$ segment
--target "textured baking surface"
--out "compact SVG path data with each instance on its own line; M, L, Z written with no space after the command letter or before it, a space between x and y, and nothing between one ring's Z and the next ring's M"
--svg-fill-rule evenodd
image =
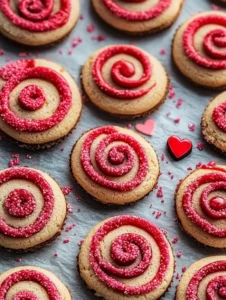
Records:
M41 152L30 153L4 141L0 141L0 165L2 169L7 167L13 153L19 153L21 158L21 165L34 167L47 172L63 186L72 186L73 190L67 198L72 206L74 213L68 215L66 228L75 222L76 226L71 231L65 232L52 244L32 254L12 254L0 249L1 262L0 267L0 272L21 265L33 265L43 267L55 273L70 289L74 299L91 300L97 299L86 287L79 276L76 266L76 259L79 247L79 243L93 226L105 218L121 214L132 214L146 218L168 231L168 237L171 242L176 236L180 239L174 246L176 256L178 251L182 252L181 258L176 258L177 267L175 275L182 272L182 268L188 266L195 261L209 255L217 255L225 252L203 247L183 232L178 223L174 222L176 215L174 209L174 193L178 181L189 173L188 167L194 168L199 161L205 163L213 159L219 164L225 164L225 159L206 144L203 151L199 151L196 147L199 141L203 141L199 125L203 111L209 102L218 93L195 87L183 78L172 64L170 49L173 36L177 27L191 15L202 10L211 10L212 1L204 0L187 0L177 21L171 28L157 35L137 38L124 35L109 28L97 18L91 8L90 1L81 0L81 9L84 19L79 21L75 29L65 40L50 48L38 49L31 49L15 44L0 36L0 48L4 49L5 55L0 57L0 65L5 64L6 58L10 57L14 60L18 59L18 54L25 51L40 55L40 57L53 60L65 67L75 79L78 84L81 67L88 57L91 54L99 48L111 44L130 43L135 41L137 46L143 48L159 59L169 73L176 95L173 99L168 99L153 115L130 122L133 129L135 124L142 123L147 119L152 118L156 123L156 129L152 137L146 137L156 150L160 159L162 175L159 181L159 185L163 190L163 198L156 197L157 189L150 193L147 197L131 206L119 207L107 207L98 203L86 194L80 191L75 184L69 169L69 156L73 145L82 132L96 126L113 125L126 126L129 121L118 121L96 110L89 104L85 103L80 122L74 132L62 143L52 149ZM180 162L173 162L166 149L167 138L174 133L183 138L188 138L192 140L194 147L192 154ZM173 285L162 299L173 300L178 281L175 277ZM73 39L79 37L83 38L83 42L72 50L72 54L68 55ZM100 34L105 37L105 41L99 42L90 38ZM91 24L95 24L95 29L92 33L88 33L86 27ZM180 108L176 108L178 98L184 100ZM195 131L190 131L188 125L195 124ZM165 55L159 54L162 49L167 50ZM156 219L157 212L162 212L162 216ZM161 156L164 152L165 160L161 162ZM27 159L26 154L30 154L33 158ZM179 124L173 121L180 117ZM22 262L16 262L17 258L22 258ZM64 242L69 236L69 244ZM59 50L63 50L63 55L59 54ZM84 200L75 200L79 196ZM172 113L167 117L168 112ZM162 198L165 202L161 203ZM53 256L57 253L58 257ZM174 178L170 179L173 174ZM172 174L168 174L170 170Z

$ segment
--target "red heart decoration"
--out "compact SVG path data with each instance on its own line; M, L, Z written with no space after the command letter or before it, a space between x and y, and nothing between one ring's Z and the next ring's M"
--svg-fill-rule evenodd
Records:
M167 144L170 152L174 158L174 159L179 160L185 157L191 153L192 149L193 146L191 141L187 139L182 139L177 136L172 136L170 137L169 138Z
M153 133L155 129L155 122L152 120L151 119L147 120L144 124L138 124L135 126L136 130L142 133L143 134L147 135L152 136Z

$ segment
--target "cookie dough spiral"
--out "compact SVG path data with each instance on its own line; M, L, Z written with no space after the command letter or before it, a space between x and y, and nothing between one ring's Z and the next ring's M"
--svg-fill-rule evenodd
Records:
M222 299L226 299L226 294L225 290L226 286L226 256L216 256L214 257L208 257L200 260L191 265L183 275L178 286L176 300L191 300L206 299L213 300Z
M103 127L92 131L88 136L84 142L81 153L81 159L82 165L85 171L92 180L101 185L110 189L118 191L129 191L140 185L145 178L148 172L148 158L143 148L136 139L128 135L120 133L113 127L109 126L107 127ZM115 178L128 174L134 166L136 157L138 158L139 164L138 171L134 178L124 183L115 181ZM90 156L91 147L94 141L103 134L107 135L99 142L95 152L95 160L99 170L97 170L93 167ZM105 176L113 176L114 180L109 179Z
M207 15L197 17L192 21L189 24L183 34L183 43L184 49L188 57L194 62L199 65L203 67L217 70L226 68L226 53L225 49L226 45L226 16L216 14L212 13ZM195 36L198 30L207 25L216 25L216 29L210 28L203 38L203 44L204 54L200 52L195 48L194 41Z
M70 15L71 7L71 2L67 0L60 0L60 10L53 14L54 0L43 0L45 1L37 0L19 0L17 7L19 14L16 13L12 8L9 0L0 0L0 8L2 12L13 24L22 29L27 30L33 32L44 32L53 30L61 27L67 23Z
M8 270L0 275L0 299L3 300L7 299L20 300L41 300L45 300L49 299L54 300L64 300L62 299L72 300L69 292L65 285L53 274L47 270L36 267L30 266L26 266Z
M108 95L115 98L132 100L141 97L145 95L152 90L155 85L155 83L148 87L143 87L145 83L149 81L152 75L152 66L149 57L143 52L137 48L132 47L130 46L121 45L109 47L99 53L94 62L93 69L93 77L96 83L101 90ZM114 86L103 77L102 71L105 63L111 58L115 56L121 54L128 55L133 57L141 63L143 68L143 72L142 76L138 79L133 79L136 72L135 65L131 62L119 58L119 60L114 63L110 70L111 74L111 79L118 87Z
M0 114L4 121L5 122L12 127L21 132L25 131L32 132L41 132L52 128L61 122L68 112L72 104L72 95L71 90L66 80L58 73L51 69L35 65L35 60L22 60L10 64L0 69L0 78L5 81L0 93ZM42 79L54 85L59 92L60 102L56 110L52 116L38 120L29 119L18 116L11 108L10 103L10 96L12 92L19 84L28 79ZM30 85L23 88L18 97L18 103L21 109L28 111L35 111L41 108L46 101L44 93L40 87L36 85Z
M10 250L25 251L32 251L44 246L49 242L55 240L60 233L63 227L67 213L65 197L58 184L47 174L38 170L25 167L14 167L0 171L0 191L1 195L0 204L0 246Z
M134 12L126 10L112 0L105 0L103 1L106 7L114 14L118 17L131 21L141 21L150 20L155 18L162 14L170 5L171 4L171 0L158 0L158 3L153 7L152 8L145 11ZM123 0L124 2L135 3L144 2L147 0Z
M155 293L159 288L163 294L170 280L169 274L173 271L171 268L173 264L173 258L170 246L163 232L154 225L148 221L134 216L123 215L106 220L94 228L96 229L90 232L93 234L87 236L80 252L79 261L80 271L83 271L85 262L80 261L84 256L88 240L90 241L89 252L89 262L95 275L93 279L96 283L98 288L98 281L101 281L106 287L114 292L120 293L127 297L134 295L139 299L138 295L147 295L151 293ZM102 293L96 291L100 295L107 298L103 289ZM134 282L138 276L140 281ZM154 297L150 299L159 299ZM151 272L152 267L154 268Z
M12 180L16 179L27 180L35 184L39 188L42 193L44 200L44 206L41 212L35 222L26 226L22 227L15 228L9 224L2 218L0 218L0 232L4 235L9 237L22 238L28 238L41 231L45 227L49 220L52 214L54 203L54 198L52 189L48 182L37 172L33 170L25 168L12 168L0 173L0 186ZM36 204L35 198L32 193L25 189L13 189L6 198L3 205L6 211L6 213L12 217L26 218L34 212Z
M176 203L177 213L184 229L190 234L201 242L214 247L220 247L225 243L226 233L225 216L226 218L226 170L223 166L211 165L205 165L193 172L186 178L181 183L178 188L176 195Z

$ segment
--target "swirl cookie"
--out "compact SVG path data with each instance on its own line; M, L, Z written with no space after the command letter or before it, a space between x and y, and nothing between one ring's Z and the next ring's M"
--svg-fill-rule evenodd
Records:
M108 219L98 224L92 229L83 242L80 250L78 262L80 275L86 283L89 289L94 290L96 295L105 299L132 300L140 300L145 299L154 300L159 299L167 290L172 280L174 269L174 259L171 247L164 233L157 227L148 221L134 216L124 215Z
M71 31L77 22L79 15L79 0L43 0L45 1L35 0L30 1L24 0L0 0L0 32L7 37L15 41L26 45L35 46L50 44L55 42L61 39Z
M4 67L0 68L0 130L13 141L16 141L18 145L31 149L48 148L56 144L70 133L78 121L81 111L82 106L81 99L78 88L74 81L67 71L57 64L44 60L38 59L33 60L22 60L8 64Z
M157 182L160 170L157 156L151 145L143 138L136 133L130 130L114 126L107 126L93 129L82 135L74 146L71 156L71 168L74 178L83 189L97 200L105 204L115 204L122 205L136 201L142 198L150 192L151 192Z
M226 167L215 165L213 166L202 166L201 168L194 171L183 180L179 185L175 197L177 214L182 226L187 233L196 239L196 240L205 245L217 248L226 248L226 218L225 220L226 212Z
M39 299L46 300L50 299L55 300L72 300L71 296L66 286L52 273L44 269L38 267L30 266L24 266L11 269L5 272L0 275L0 299L19 300L37 300Z
M0 171L0 246L12 250L23 251L34 250L43 246L57 237L60 233L65 221L67 211L65 198L58 184L48 175L38 170L23 167L19 168L11 168Z
M212 100L205 110L202 117L201 125L202 129L202 133L206 141L217 149L224 154L226 154L226 121L225 117L226 107L226 92L223 92Z
M116 46L109 46L101 49L89 57L82 70L82 81L84 89L88 97L95 106L104 111L119 118L133 118L148 114L159 106L165 99L168 92L168 77L161 63L155 58L141 49L133 46L121 45Z
M129 34L145 34L160 31L172 25L177 18L180 12L184 0L158 0L154 1L150 0L121 0L117 1L111 0L92 0L93 5L96 12L104 21L113 27Z
M224 88L226 85L226 53L225 49L226 45L225 37L226 31L226 14L223 12L212 11L198 14L188 20L180 27L175 36L172 49L172 53L174 61L179 70L188 78L199 85L211 88Z
M225 289L226 285L226 256L212 256L200 260L192 264L186 271L183 275L177 288L176 300L190 300L207 299L211 300L220 299L226 299L226 293Z

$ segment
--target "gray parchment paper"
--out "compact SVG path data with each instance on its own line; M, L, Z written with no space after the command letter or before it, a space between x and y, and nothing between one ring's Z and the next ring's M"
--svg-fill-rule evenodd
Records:
M146 119L151 118L156 121L156 129L152 137L147 137L156 150L159 156L165 153L165 161L161 161L161 170L163 174L160 178L159 184L163 189L165 203L161 204L161 198L156 198L156 190L134 205L122 207L108 207L98 203L78 189L70 173L69 166L69 155L73 145L82 132L96 126L111 124L122 126L126 126L128 122L118 121L96 111L85 102L81 119L76 129L64 142L48 151L30 153L10 144L6 141L0 141L0 168L6 168L13 153L19 153L21 158L21 165L24 165L37 168L47 172L59 182L61 186L72 186L73 190L67 198L73 209L73 214L68 214L67 225L76 223L76 227L69 232L65 232L52 244L34 253L22 254L15 254L0 250L0 272L21 265L33 265L46 268L55 273L70 289L74 299L79 300L96 299L92 292L88 290L82 281L76 269L76 260L79 249L79 243L96 223L108 217L123 214L132 214L146 218L166 230L170 241L178 236L179 240L174 246L175 253L182 251L181 259L176 258L176 273L182 274L182 267L188 266L193 262L205 256L226 253L221 251L205 248L186 235L175 221L174 203L173 196L178 181L189 173L188 167L194 167L200 161L204 163L214 159L217 163L225 163L225 159L206 145L204 151L199 151L196 147L199 141L202 141L199 124L202 112L208 103L216 94L207 90L195 87L183 78L176 70L171 61L171 44L174 33L178 26L191 15L200 11L211 9L211 1L205 0L186 0L181 15L175 24L169 29L159 34L139 38L127 36L111 29L97 18L91 7L90 0L81 0L81 13L85 18L79 21L76 27L64 41L50 48L32 49L11 42L0 36L0 48L4 49L5 55L0 57L0 65L4 65L7 57L16 60L20 52L31 52L33 56L38 54L43 58L50 59L64 66L73 76L76 81L80 86L79 76L81 68L87 57L97 49L106 45L136 42L137 46L141 47L161 60L168 72L176 94L175 98L169 99L153 114ZM194 144L193 154L179 162L173 162L166 149L167 138L172 134L176 134L183 138L190 138ZM178 280L174 279L172 286L163 299L174 300L175 290ZM72 47L72 39L80 37L84 40L68 56L68 52ZM95 24L95 29L93 33L88 33L86 29L89 24ZM154 211L167 212L158 219L153 216ZM104 41L91 40L91 37L100 35L105 37ZM131 122L133 129L135 124L145 122L145 117ZM181 98L185 101L180 108L176 108L176 101ZM192 123L196 126L195 131L190 131L187 126ZM161 48L166 50L166 55L160 55ZM63 240L69 237L71 242L64 244ZM180 123L174 123L174 119L181 118ZM170 180L169 170L175 177ZM26 158L27 153L33 157L30 160ZM16 258L22 258L22 262L17 262ZM79 195L82 200L75 200ZM170 116L166 116L167 112L171 112ZM58 257L54 257L54 253L58 253ZM62 50L63 54L58 53Z

